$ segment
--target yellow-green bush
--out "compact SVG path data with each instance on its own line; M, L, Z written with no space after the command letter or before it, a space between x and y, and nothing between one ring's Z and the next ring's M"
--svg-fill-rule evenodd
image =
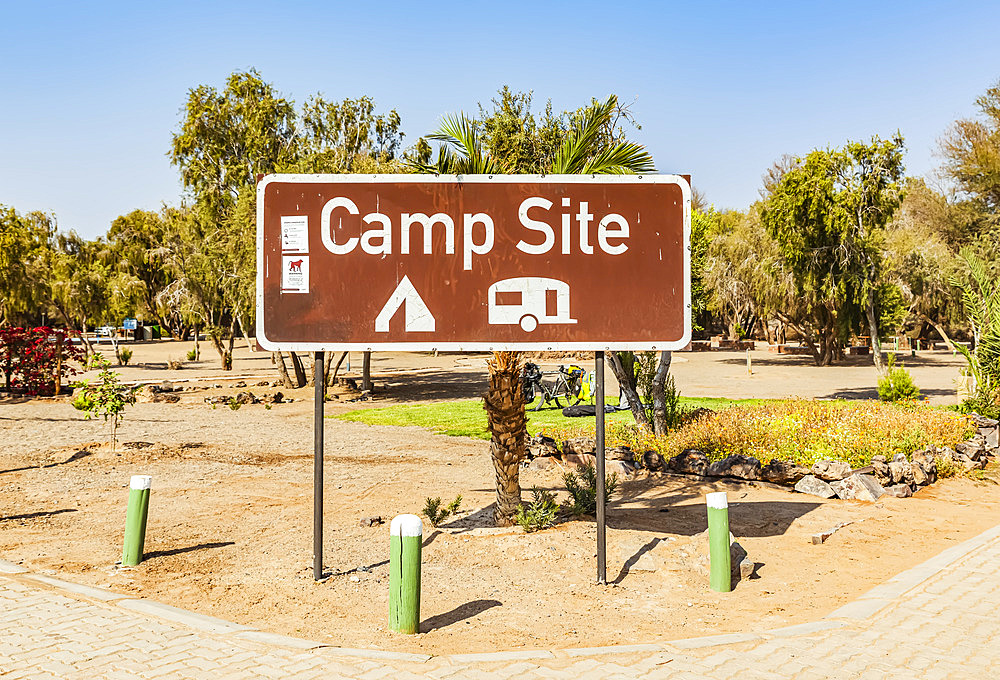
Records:
M688 448L701 450L715 461L734 454L752 455L765 463L773 459L793 461L803 465L810 465L821 459L843 460L855 467L867 466L872 456L880 454L890 458L897 453L909 454L928 445L952 447L972 433L969 420L962 415L921 405L884 403L875 401L823 401L792 400L734 406L720 411L708 413L688 422L665 437L655 437L631 424L617 424L607 429L607 446L628 446L637 452L653 450L668 458ZM592 424L589 429L551 428L544 433L558 441L569 437L594 434Z

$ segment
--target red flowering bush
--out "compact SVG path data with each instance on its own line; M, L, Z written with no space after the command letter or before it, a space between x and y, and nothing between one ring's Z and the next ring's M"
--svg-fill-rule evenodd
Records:
M65 377L78 373L77 369L71 362L84 360L84 351L70 340L77 332L47 327L28 328L10 327L0 329L0 369L3 373L5 390L31 395L50 395L55 393L57 385L62 385Z

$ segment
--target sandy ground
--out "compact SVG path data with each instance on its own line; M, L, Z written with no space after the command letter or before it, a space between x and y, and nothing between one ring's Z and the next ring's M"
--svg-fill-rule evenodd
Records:
M178 404L144 403L130 411L119 433L124 444L112 454L103 421L85 421L65 400L0 401L0 556L42 572L153 599L270 630L346 646L452 653L521 648L591 646L763 629L814 620L885 579L998 522L997 486L950 479L907 500L887 498L875 504L820 500L764 485L727 483L700 484L681 477L643 473L627 482L609 507L608 588L595 585L595 527L592 519L568 520L538 534L489 527L493 475L486 442L432 435L417 428L373 427L331 419L326 420L325 567L333 575L318 584L312 580L312 406L309 388L290 392L294 403L211 409L204 396L234 391L209 362L168 373L164 360L180 343L137 344L134 366L122 371L128 379L195 379ZM794 357L763 356L748 378L743 355L707 354L678 355L674 372L685 395L750 396L861 394L872 371L867 365L817 369ZM459 495L466 513L436 530L425 524L421 635L400 637L386 632L388 588L388 526L359 527L361 518L421 511L425 497ZM377 381L388 386L380 403L475 396L484 388L483 356L384 355L373 358ZM710 593L698 551L705 520L704 492L729 491L733 532L758 566L758 577L738 584L733 594ZM153 487L145 562L132 570L119 567L128 481L131 474L152 474ZM918 384L947 393L959 362L937 352L911 364ZM234 375L274 378L268 356L238 354ZM522 471L522 484L564 492L559 470ZM811 545L811 534L852 520L823 545ZM326 406L331 414L356 407L345 393ZM250 387L258 394L281 388Z

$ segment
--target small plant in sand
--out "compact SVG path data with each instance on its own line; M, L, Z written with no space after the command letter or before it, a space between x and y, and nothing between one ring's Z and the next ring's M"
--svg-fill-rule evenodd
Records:
M241 403L232 397L227 401L229 408L233 411L237 411L241 408Z
M192 349L187 352L186 356L188 361L196 361L198 358L198 351Z
M111 421L111 433L112 451L115 451L117 429L127 407L135 404L137 387L122 384L118 373L110 370L110 363L102 356L96 353L87 365L87 369L101 368L97 382L82 381L73 385L81 390L73 402L73 406L84 412L87 420L99 414L107 421Z
M878 394L881 401L893 402L920 399L920 392L909 373L901 363L897 368L895 364L895 353L889 353L887 360L887 373L878 379Z
M597 476L594 466L588 463L578 472L571 471L564 474L563 479L570 496L570 501L566 508L574 515L578 516L595 514L597 503ZM606 498L610 498L617 488L618 484L617 474L613 473L605 477L605 486Z
M555 493L544 490L533 486L531 490L533 498L531 502L522 504L515 515L515 521L527 534L553 526L560 506L555 502Z
M446 506L442 507L442 500L440 497L430 498L426 498L423 513L428 519L432 526L436 527L446 519L459 511L462 499L461 495L458 495L453 501Z
M133 355L133 351L129 348L125 347L116 347L115 351L116 355L119 365L124 366L128 365Z
M940 456L936 458L937 476L942 479L953 477L959 472L959 468L950 456Z

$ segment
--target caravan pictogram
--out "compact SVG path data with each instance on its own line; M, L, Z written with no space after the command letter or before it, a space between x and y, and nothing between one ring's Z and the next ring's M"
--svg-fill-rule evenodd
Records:
M495 282L488 289L488 324L493 325L510 325L519 324L524 332L532 332L541 324L574 324L578 321L570 317L570 288L567 283L556 279L540 277L516 277Z

